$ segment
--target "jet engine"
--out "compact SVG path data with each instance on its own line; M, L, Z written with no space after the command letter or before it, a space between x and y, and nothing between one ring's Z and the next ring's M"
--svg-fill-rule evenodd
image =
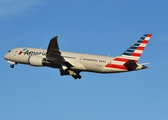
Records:
M40 67L45 66L46 63L46 59L44 57L38 56L30 56L28 60L28 61L30 65Z

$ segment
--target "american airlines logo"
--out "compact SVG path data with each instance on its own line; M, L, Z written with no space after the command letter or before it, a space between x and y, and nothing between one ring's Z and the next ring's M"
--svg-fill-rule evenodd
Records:
M19 54L20 56L23 52L24 54L25 55L29 55L27 56L36 55L41 55L45 56L46 54L46 52L45 51L41 52L31 51L27 50L27 48L26 48L24 49L22 50L24 51L20 51Z

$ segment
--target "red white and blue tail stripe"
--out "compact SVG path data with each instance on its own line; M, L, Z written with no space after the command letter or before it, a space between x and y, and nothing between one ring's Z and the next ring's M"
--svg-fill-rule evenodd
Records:
M132 63L132 67L133 65L135 66L144 50L149 40L152 35L153 34L146 34L144 35L136 42L124 52L124 53L117 57L113 59L112 64L110 63L107 64L106 67L115 68L117 69L128 70L128 67L126 67L126 63L129 63L130 66ZM130 62L130 61L130 60L135 62L136 63Z
M129 48L121 55L118 57L116 58L123 60L124 59L135 60L136 64L137 63L139 59L147 44L149 40L152 35L153 34L146 34L144 35L136 42Z

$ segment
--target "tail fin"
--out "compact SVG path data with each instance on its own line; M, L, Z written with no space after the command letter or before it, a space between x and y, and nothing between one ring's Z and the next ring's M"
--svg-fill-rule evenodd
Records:
M107 67L114 68L126 71L130 71L141 69L147 68L146 66L138 64L137 63L139 59L147 44L149 40L152 35L153 34L146 34L144 35L136 42L124 52L124 53L117 57L113 59L112 64L110 63L105 66ZM140 67L137 69L137 68L139 65Z
M136 42L130 47L122 54L115 59L117 59L123 61L131 60L135 60L136 64L137 63L139 59L147 44L149 40L152 35L153 34L146 34L144 35Z

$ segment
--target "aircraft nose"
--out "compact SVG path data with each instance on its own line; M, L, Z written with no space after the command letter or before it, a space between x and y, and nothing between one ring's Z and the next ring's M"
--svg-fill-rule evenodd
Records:
M8 60L9 56L7 52L4 56L4 59L7 60Z

